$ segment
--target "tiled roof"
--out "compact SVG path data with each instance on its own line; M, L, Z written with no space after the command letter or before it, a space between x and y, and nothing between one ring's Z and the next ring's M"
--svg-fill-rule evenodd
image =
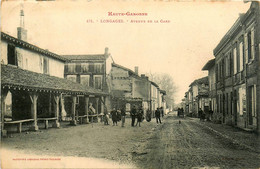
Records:
M208 70L214 66L215 64L215 59L212 59L210 60L206 63L202 69L203 70Z
M13 43L16 46L29 50L45 55L51 57L65 62L67 59L64 58L59 55L58 55L47 50L45 50L29 43L22 40L16 38L3 32L1 32L1 40L2 40Z
M194 84L209 84L208 80L208 76L198 79L194 80L190 85L190 87Z
M103 54L96 54L92 55L63 55L61 56L69 60L106 60L107 58L107 56Z
M117 67L125 70L137 76L139 75L137 74L133 71L130 69L115 63L112 63L112 67Z
M2 87L7 87L12 88L23 89L31 91L43 91L58 92L82 94L99 95L108 95L108 94L99 90L89 87L80 84L66 79L56 77L38 73L33 72L19 68L15 66L5 65L1 65L1 83Z

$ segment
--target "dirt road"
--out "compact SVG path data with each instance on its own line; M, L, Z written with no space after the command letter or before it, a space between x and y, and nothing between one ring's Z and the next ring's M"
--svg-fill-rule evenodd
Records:
M56 129L42 130L39 132L24 132L20 134L13 134L12 137L2 139L2 147L9 150L16 151L22 151L29 154L40 155L49 155L53 157L62 157L61 161L66 161L66 157L83 158L92 158L103 159L117 162L120 165L142 168L189 168L204 167L237 168L260 168L260 158L259 153L251 151L231 142L231 141L217 135L196 119L186 118L184 119L176 117L176 115L171 114L164 118L162 124L157 125L154 118L151 122L143 122L141 127L131 127L130 122L130 118L126 119L126 124L124 128L120 126L105 126L101 123L97 123L84 125L72 126L63 125L61 129ZM103 165L102 168L108 167L108 165ZM181 119L181 124L178 123Z
M144 152L140 153L135 158L138 167L143 168L195 168L199 167L241 168L260 168L260 157L258 153L251 152L227 140L222 137L218 136L213 132L203 126L203 122L200 122L196 119L192 119L188 118L184 119L171 115L170 115L161 127L156 128L154 135L149 139L150 141L143 148ZM179 124L180 119L181 123Z

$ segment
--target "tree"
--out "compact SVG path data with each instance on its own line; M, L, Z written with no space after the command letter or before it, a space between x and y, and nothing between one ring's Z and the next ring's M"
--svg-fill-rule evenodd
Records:
M149 80L154 82L159 86L161 90L165 90L166 92L166 97L165 97L167 105L170 106L174 107L174 97L177 90L177 88L174 82L172 77L169 74L165 73L153 73L149 72L151 73L147 73Z

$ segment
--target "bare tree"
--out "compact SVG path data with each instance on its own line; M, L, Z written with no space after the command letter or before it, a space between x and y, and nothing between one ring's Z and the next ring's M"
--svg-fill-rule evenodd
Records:
M164 73L155 73L149 72L151 73L147 73L147 75L151 81L155 82L160 88L161 89L166 91L166 97L165 97L167 105L170 106L174 107L174 97L177 90L177 88L174 82L172 77L168 74Z

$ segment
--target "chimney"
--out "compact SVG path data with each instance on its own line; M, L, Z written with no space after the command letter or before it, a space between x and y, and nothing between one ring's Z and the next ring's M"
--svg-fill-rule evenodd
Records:
M109 53L109 48L107 47L106 46L104 55L107 56L109 55L108 51Z
M138 66L135 66L135 72L138 76Z
M17 27L17 38L24 41L27 41L27 31L24 27L24 13L23 9L21 9L20 14L20 27Z

